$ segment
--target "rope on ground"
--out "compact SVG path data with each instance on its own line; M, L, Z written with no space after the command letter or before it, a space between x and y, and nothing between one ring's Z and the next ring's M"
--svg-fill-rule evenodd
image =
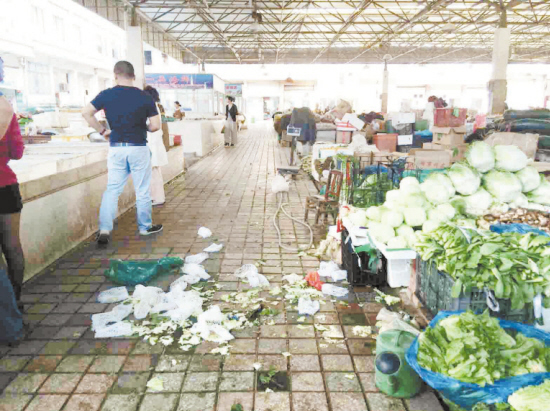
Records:
M279 200L279 204L276 212L273 218L273 225L274 225L278 235L279 246L284 249L288 251L295 252L305 251L310 249L313 243L313 231L309 225L305 222L293 217L286 211L285 207L289 203L283 203L283 198L285 191L288 195L288 188L287 190L279 191L276 194ZM282 238L280 228L278 224L278 217L281 211L291 220L296 222L308 228L310 235L310 240L308 245L304 248L296 247L298 248L293 248L286 246L282 244Z

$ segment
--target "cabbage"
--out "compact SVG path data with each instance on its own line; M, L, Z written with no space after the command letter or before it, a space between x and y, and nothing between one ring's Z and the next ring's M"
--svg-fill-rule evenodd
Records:
M420 207L412 207L408 208L405 208L403 211L404 218L407 225L411 227L420 227L427 219L425 210Z
M536 189L526 194L530 201L540 204L546 205L550 205L550 183L541 174L540 179L541 183Z
M445 222L449 220L450 220L447 213L442 211L437 208L433 208L435 209L431 209L428 213L428 221L431 221L441 223Z
M450 220L455 217L456 212L455 208L450 204L441 204L436 207L436 210L440 213L446 217L446 220Z
M395 249L400 249L407 248L408 244L406 238L398 236L390 239L387 244L388 248Z
M421 190L429 201L434 204L440 204L448 202L451 197L454 196L455 192L452 182L448 177L441 173L432 173L420 186Z
M400 191L396 189L395 190L391 190L386 193L386 201L390 202L401 203L402 199L402 195Z
M380 208L375 206L370 206L366 211L366 215L369 220L373 220L379 222L381 221L381 213Z
M429 220L428 220L423 224L422 231L424 233L429 233L435 230L436 229L440 226L440 222Z
M393 228L399 227L403 222L403 215L401 212L397 211L390 210L383 213L382 214L382 219L381 217L382 224L389 226Z
M427 206L427 202L425 196L420 192L416 193L412 193L406 194L404 195L402 203L407 207L425 207Z
M368 223L368 219L366 214L366 210L362 209L356 209L348 215L348 219L354 226L359 227L363 227L367 225Z
M508 203L514 201L522 193L522 185L519 179L513 174L509 172L503 172L492 170L483 177L484 185L487 191L500 202Z
M372 223L369 227L369 231L372 236L377 240L383 243L387 243L391 238L395 237L395 230L391 227L388 226L381 223Z
M406 238L410 236L410 235L414 235L414 232L413 228L407 225L402 225L396 229L396 232L399 237L403 237Z
M496 163L495 167L497 170L513 172L519 171L527 166L528 159L525 153L520 149L516 146L512 145L498 145L494 147L495 153Z
M405 207L400 201L394 200L388 200L382 205L388 210L400 211Z
M491 207L495 199L484 189L480 188L477 192L469 196L460 197L462 198L464 207L462 211L463 214L475 216L481 216L486 214Z
M516 173L516 175L519 179L522 184L523 189L521 190L524 192L529 192L535 190L539 186L541 182L541 178L538 172L533 166L528 166Z
M417 193L421 192L420 191L420 184L418 180L414 177L406 177L401 180L399 188L404 194Z
M519 195L518 198L509 204L510 208L527 208L529 203L529 201L527 197L523 193Z
M479 171L483 173L487 172L494 168L495 164L495 156L493 148L486 143L481 141L476 141L471 144L468 150L465 155L466 159L470 165Z
M448 172L448 175L452 182L457 192L463 195L470 195L476 192L480 186L481 182L480 176L477 170L473 169L466 165L461 163L455 163Z

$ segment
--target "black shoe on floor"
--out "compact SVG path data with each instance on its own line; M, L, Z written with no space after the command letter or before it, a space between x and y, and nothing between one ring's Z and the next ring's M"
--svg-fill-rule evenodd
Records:
M146 231L140 231L140 235L145 236L154 234L162 231L163 229L163 225L159 225L161 224L157 225L154 225Z
M233 147L236 145L232 144L229 146Z
M105 233L99 233L96 240L98 244L103 246L108 244L110 240L110 238L109 234Z
M225 147L228 147L229 145L229 143L225 143Z

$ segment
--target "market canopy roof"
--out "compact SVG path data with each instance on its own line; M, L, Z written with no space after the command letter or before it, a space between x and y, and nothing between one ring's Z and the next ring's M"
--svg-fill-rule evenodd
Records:
M197 62L197 57L204 61L214 63L366 63L382 62L385 55L390 55L392 63L486 62L491 60L494 35L504 13L512 34L511 62L550 62L550 0L376 0L257 1L250 0L132 0L142 13L164 30L187 51L183 60Z

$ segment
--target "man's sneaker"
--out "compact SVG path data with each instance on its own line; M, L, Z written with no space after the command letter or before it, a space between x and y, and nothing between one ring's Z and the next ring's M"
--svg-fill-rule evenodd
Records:
M163 230L163 226L159 224L160 225L153 225L152 227L145 231L140 231L140 235L144 235L143 236L154 234L159 232Z
M110 235L108 232L100 232L97 237L97 243L100 245L106 245L109 243L110 237L109 239Z

